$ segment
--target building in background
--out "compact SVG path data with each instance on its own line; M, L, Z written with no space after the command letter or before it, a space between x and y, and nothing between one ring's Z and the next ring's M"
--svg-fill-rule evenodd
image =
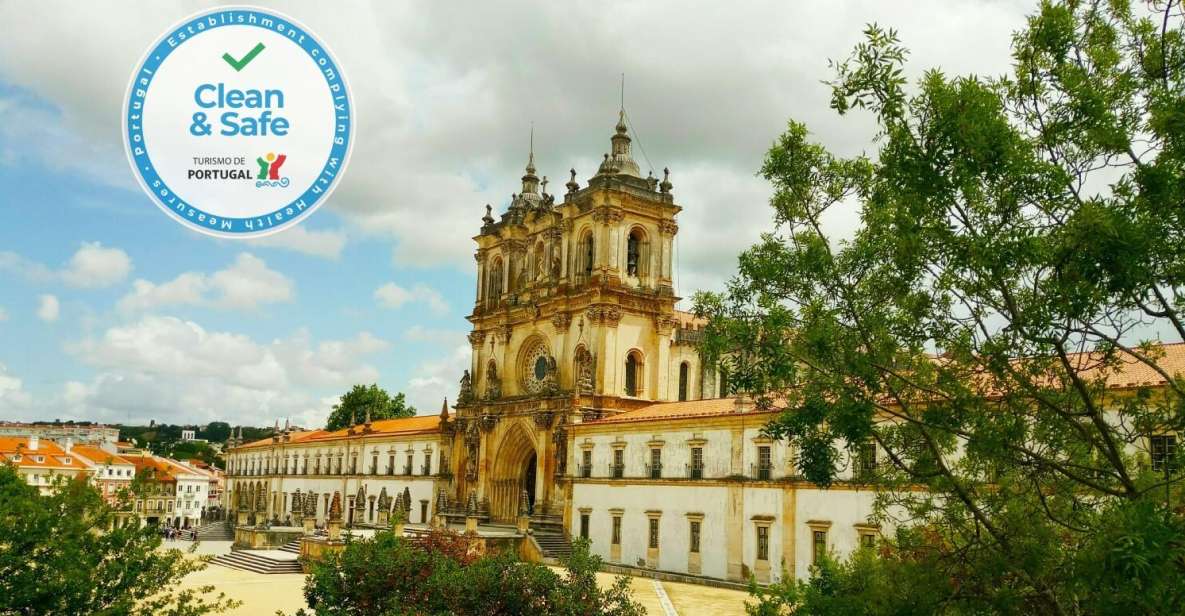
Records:
M49 439L64 443L68 439L77 444L91 444L116 453L119 432L118 428L90 422L74 422L70 423L54 422L35 422L31 423L11 422L0 422L0 436L37 436L43 439Z
M178 528L191 528L200 525L207 503L207 494L210 478L205 472L188 466L180 462L147 453L130 453L119 456L136 467L136 476L141 482L141 493L137 494L132 510L140 515L143 523L155 525L166 525Z
M208 479L208 486L204 506L207 513L225 509L222 499L225 488L225 473L221 470L198 459L185 460L186 465L204 474Z
M72 450L91 466L91 480L100 493L108 503L116 505L121 491L130 488L135 475L136 467L128 460L117 454L92 445L75 445Z
M34 435L32 436L0 436L0 455L5 463L11 465L28 484L37 487L42 494L50 494L59 480L70 480L80 477L89 478L92 469L89 462L72 452L72 446L68 441L64 447L48 439Z

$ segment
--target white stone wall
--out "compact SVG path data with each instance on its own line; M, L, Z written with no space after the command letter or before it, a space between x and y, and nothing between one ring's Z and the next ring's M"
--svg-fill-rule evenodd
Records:
M684 429L625 423L576 429L568 466L576 475L585 449L592 451L592 478L573 480L569 534L579 536L581 509L590 510L590 535L595 553L610 559L611 509L623 509L621 563L635 566L646 558L649 511L661 511L659 569L687 574L689 547L689 513L701 513L701 575L726 579L730 559L745 564L751 572L757 569L757 520L770 525L768 563L771 581L780 579L784 563L793 564L796 576L805 579L813 562L811 521L828 522L828 549L844 557L859 547L857 524L866 524L873 511L875 492L854 484L842 483L826 490L795 480L794 449L783 442L763 438L760 428L770 416L762 415L749 418L730 417L726 426L718 420L700 428L688 420ZM687 475L692 439L703 443L704 480L690 480ZM663 478L649 480L646 471L652 442L662 441ZM771 447L771 481L754 481L761 446ZM609 479L614 446L624 443L624 479ZM792 533L794 554L782 554L788 533ZM739 541L730 548L728 537L730 524ZM729 510L734 496L738 502L737 511Z
M873 511L874 492L848 489L796 488L792 528L785 514L786 489L782 487L740 486L742 509L737 516L728 511L730 486L718 483L688 482L684 485L649 485L625 481L574 484L572 502L572 518L569 531L573 537L579 536L581 509L589 509L590 521L589 532L593 552L610 562L611 552L612 509L622 509L621 563L636 566L645 561L648 543L648 511L661 511L658 570L687 573L690 542L688 513L704 514L701 526L701 575L726 579L729 554L727 533L729 522L740 523L740 561L752 571L757 569L757 525L753 517L771 517L768 560L771 580L780 580L784 559L793 562L797 578L807 579L813 559L811 521L830 522L827 539L829 552L839 557L846 557L859 547L859 532L856 525L866 523ZM786 533L794 533L794 554L783 554Z
M614 443L621 441L626 443L624 453L625 477L642 477L646 475L646 465L650 463L650 442L656 439L663 441L662 452L663 476L673 478L686 478L691 459L691 445L687 442L693 438L701 438L706 441L702 446L705 466L704 477L725 477L731 474L731 437L729 431L716 429L697 431L669 432L640 432L637 426L627 426L618 434L601 434L577 437L573 447L569 448L568 468L574 471L582 462L583 452L591 442L592 460L592 477L608 477L613 457Z
M407 487L410 491L412 503L409 522L422 522L421 501L428 500L428 516L434 513L435 498L434 483L436 474L441 470L441 445L436 437L431 435L410 439L356 439L348 443L341 441L322 443L283 443L231 453L230 458L232 472L227 478L227 494L232 494L237 488L245 493L249 485L259 484L266 485L268 514L283 519L291 512L291 496L298 488L302 493L317 492L317 523L324 524L327 517L327 502L322 495L338 492L342 495L343 519L349 519L350 500L356 495L360 486L364 487L367 496L378 496L384 486L392 500ZM269 458L273 459L272 474L243 474ZM365 523L377 522L377 513L371 513L368 498ZM351 473L351 459L357 458L356 473ZM321 458L320 472L315 474L317 455ZM411 474L406 473L409 452L411 456ZM340 474L336 462L339 456L342 461ZM371 467L376 453L377 469ZM424 474L425 462L428 466L428 474ZM284 511L275 511L277 503ZM234 505L228 496L228 506Z
M590 530L591 550L610 562L612 523L610 509L622 508L621 563L636 566L640 560L645 561L649 537L647 510L661 510L659 569L686 573L690 546L688 513L702 513L701 542L702 574L712 577L725 578L726 570L724 525L726 520L727 488L718 486L698 486L635 485L614 483L610 484L576 483L573 489L573 517L569 533L578 538L580 531L580 508L590 508Z

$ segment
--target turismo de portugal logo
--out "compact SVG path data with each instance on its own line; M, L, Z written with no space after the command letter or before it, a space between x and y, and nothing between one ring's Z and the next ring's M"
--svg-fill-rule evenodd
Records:
M298 223L326 200L345 170L353 143L353 111L350 92L340 66L325 45L306 27L287 16L257 7L221 7L197 13L168 30L150 47L133 74L123 110L123 134L129 159L139 183L159 207L186 226L217 237L256 237L274 233Z

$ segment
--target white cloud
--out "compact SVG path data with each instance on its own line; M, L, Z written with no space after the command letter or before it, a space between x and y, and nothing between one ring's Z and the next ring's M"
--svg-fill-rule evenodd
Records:
M167 306L192 305L236 310L255 310L266 304L292 301L294 294L294 283L280 272L270 269L264 261L249 253L240 253L232 265L209 275L196 272L185 272L171 280L158 284L142 279L133 282L132 290L118 302L118 308L125 312L145 311Z
M211 278L211 287L217 291L216 303L227 308L255 308L262 304L291 301L293 294L293 282L279 272L269 269L264 261L248 253L240 253L232 267L214 273Z
M390 347L388 343L365 331L349 339L314 342L306 331L299 331L290 338L261 342L239 333L208 330L194 322L166 316L146 315L137 321L113 327L68 346L69 353L98 372L89 382L67 381L57 399L66 414L100 420L148 420L202 423L217 419L254 425L270 424L275 418L292 417L304 425L321 425L330 408L322 400L356 383L378 381L380 372L365 359Z
M377 288L373 295L379 305L386 308L397 309L409 303L423 303L429 310L438 315L446 314L449 310L449 305L439 292L423 284L416 284L410 290L400 286L393 282L389 282Z
M58 298L51 294L44 294L39 297L39 306L36 313L37 317L43 321L48 322L54 322L58 320L60 313L60 304Z
M347 237L344 230L310 230L304 225L299 225L268 236L248 240L249 243L259 246L284 248L308 255L320 257L332 260L338 260L347 242Z
M8 416L15 416L29 407L32 401L31 395L23 389L22 380L10 374L4 364L0 362L0 414Z
M433 414L439 411L442 401L446 397L453 403L459 388L458 384L463 371L470 367L471 357L471 348L469 343L457 346L447 355L437 360L423 362L409 380L405 393L409 402L418 409L419 414Z
M742 11L729 4L693 6L673 0L619 5L607 12L601 4L570 5L544 2L490 3L461 8L450 3L302 4L290 10L332 44L351 80L359 114L370 129L358 138L350 166L327 208L339 213L357 232L392 240L396 265L450 266L472 273L472 241L486 202L501 211L519 184L532 120L539 173L551 176L553 192L561 192L569 167L575 166L582 184L594 172L616 120L619 74L626 73L625 100L637 136L657 171L672 167L685 236L706 235L717 220L744 232L736 235L719 234L698 264L690 266L698 245L683 241L687 282L716 287L735 267L735 255L752 242L751 230L771 226L761 181L753 177L766 150L790 117L807 122L817 139L845 156L868 149L873 132L868 118L856 113L840 119L828 108L828 60L845 58L869 21L896 28L912 52L906 74L913 78L938 65L948 74L996 75L1008 69L1010 35L1033 9L1033 1L923 0L902 4L875 1L748 3ZM54 121L20 122L25 109L11 112L0 126L23 132L9 143L34 144L47 159L66 165L106 165L106 175L129 181L120 138L110 121L118 116L128 74L149 41L193 8L177 0L122 11L99 5L46 2L0 4L0 23L14 24L0 41L0 77L41 97L61 111ZM76 41L73 54L55 54L54 41ZM81 134L89 156L67 156ZM740 192L707 189L717 179ZM728 32L729 45L708 45L723 32ZM514 28L489 28L490 23L514 23ZM635 147L644 172L650 167Z
M402 336L407 340L417 342L423 342L450 347L457 344L466 342L466 332L457 330L426 328L418 324L409 327Z
M133 268L131 259L121 248L104 248L100 242L83 242L79 248L62 268L55 270L43 264L26 258L14 252L8 251L0 251L0 269L10 271L36 282L46 283L59 281L71 286L81 288L98 288L111 286L124 280Z
M99 242L84 243L71 259L67 267L62 270L60 275L64 281L72 286L87 288L111 286L125 279L132 269L131 259L123 250L116 248L104 248Z

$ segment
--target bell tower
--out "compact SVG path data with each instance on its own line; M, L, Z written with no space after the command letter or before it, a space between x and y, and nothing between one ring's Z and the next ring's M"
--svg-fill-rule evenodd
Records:
M678 230L675 219L681 208L674 202L668 170L660 181L651 173L644 177L633 157L626 113L622 108L601 165L582 188L573 169L561 198L547 192L548 179L536 175L533 134L519 193L512 194L505 212L496 220L489 204L476 237L477 280L471 332L472 361L462 383L458 404L454 467L455 494L463 500L473 491L492 519L507 521L516 515L526 488L533 514L558 505L563 487L558 483L568 462L566 426L675 398L671 353L676 301L671 272L673 240Z

